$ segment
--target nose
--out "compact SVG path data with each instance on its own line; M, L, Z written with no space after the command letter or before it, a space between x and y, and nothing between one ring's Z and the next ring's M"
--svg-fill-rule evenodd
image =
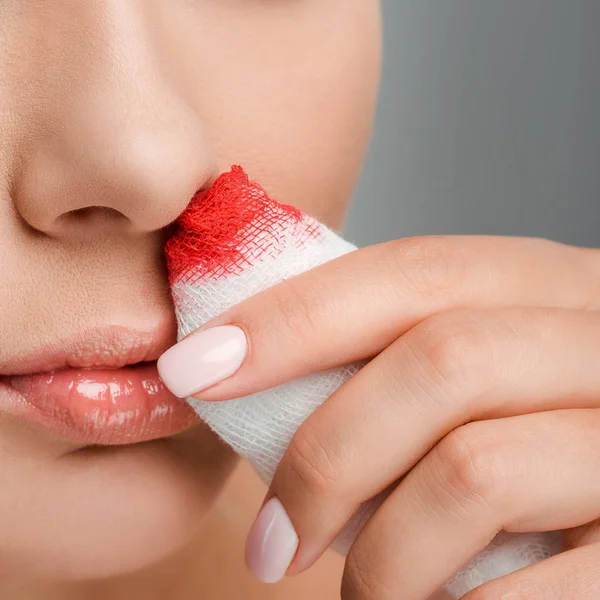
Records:
M0 72L6 67L7 97L14 99L11 128L17 155L11 189L16 211L30 227L52 237L67 238L101 230L148 232L162 228L176 219L196 191L208 185L215 176L215 159L200 118L190 106L167 65L159 28L153 20L153 2L64 0L53 4L53 13L40 9L45 3L25 3L23 10L9 18L3 32L4 39L30 49L15 69L14 60L3 61L2 57L11 55L0 51Z

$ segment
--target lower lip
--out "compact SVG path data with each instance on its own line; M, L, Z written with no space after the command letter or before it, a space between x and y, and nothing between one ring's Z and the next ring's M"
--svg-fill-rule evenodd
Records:
M187 404L170 393L159 378L155 363L144 363L138 366L123 368L116 370L84 370L68 369L54 372L30 375L7 377L0 380L20 396L18 406L25 409L26 415L65 436L87 444L112 445L136 443L172 435L186 429L198 420L195 414Z

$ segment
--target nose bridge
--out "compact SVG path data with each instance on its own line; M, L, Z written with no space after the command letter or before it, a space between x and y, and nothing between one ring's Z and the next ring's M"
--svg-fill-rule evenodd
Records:
M2 64L0 75L3 80L3 96L12 99L11 112L17 117L33 118L47 130L58 128L67 113L73 119L72 109L78 109L81 101L94 101L99 93L115 87L126 78L125 73L135 64L139 75L144 66L139 59L143 57L141 28L136 24L130 1L124 0L121 4L111 1L79 2L75 0L58 0L54 2L19 2L19 8L7 9L0 24L0 57ZM111 102L117 98L111 91ZM123 99L125 94L122 89L119 94Z
M31 226L47 233L58 233L64 216L92 207L109 208L125 217L135 230L154 230L166 225L178 216L194 192L213 176L214 160L200 120L171 82L165 78L157 52L160 41L147 36L153 0L96 0L89 2L58 0L54 2L25 2L21 13L13 17L14 31L8 31L8 36L20 31L19 48L29 48L26 52L14 51L20 68L15 79L8 82L10 107L19 155L14 186L16 208Z

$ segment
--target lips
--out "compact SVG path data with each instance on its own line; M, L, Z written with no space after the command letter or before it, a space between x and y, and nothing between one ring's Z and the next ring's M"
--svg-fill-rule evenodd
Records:
M134 331L121 327L115 327L89 331L82 335L50 345L11 360L10 364L0 365L0 387L13 399L3 409L21 415L80 443L109 445L130 444L172 435L185 429L197 421L197 417L185 402L172 395L159 378L155 361L174 341L172 328L168 322L144 332Z

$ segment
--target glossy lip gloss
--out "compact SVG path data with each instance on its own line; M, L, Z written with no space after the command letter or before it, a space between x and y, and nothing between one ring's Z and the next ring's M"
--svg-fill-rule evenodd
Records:
M109 445L134 443L171 435L185 429L198 420L191 409L167 390L158 374L155 360L175 341L174 315L164 311L146 330L140 331L120 326L110 326L85 330L63 340L54 340L0 365L0 404L3 411L30 420L63 436L83 443Z
M134 443L171 435L186 428L197 420L190 408L170 393L159 378L155 363L144 363L138 366L109 370L68 369L38 374L7 377L2 382L12 390L18 393L21 405L31 416L61 433L87 443L107 445Z

